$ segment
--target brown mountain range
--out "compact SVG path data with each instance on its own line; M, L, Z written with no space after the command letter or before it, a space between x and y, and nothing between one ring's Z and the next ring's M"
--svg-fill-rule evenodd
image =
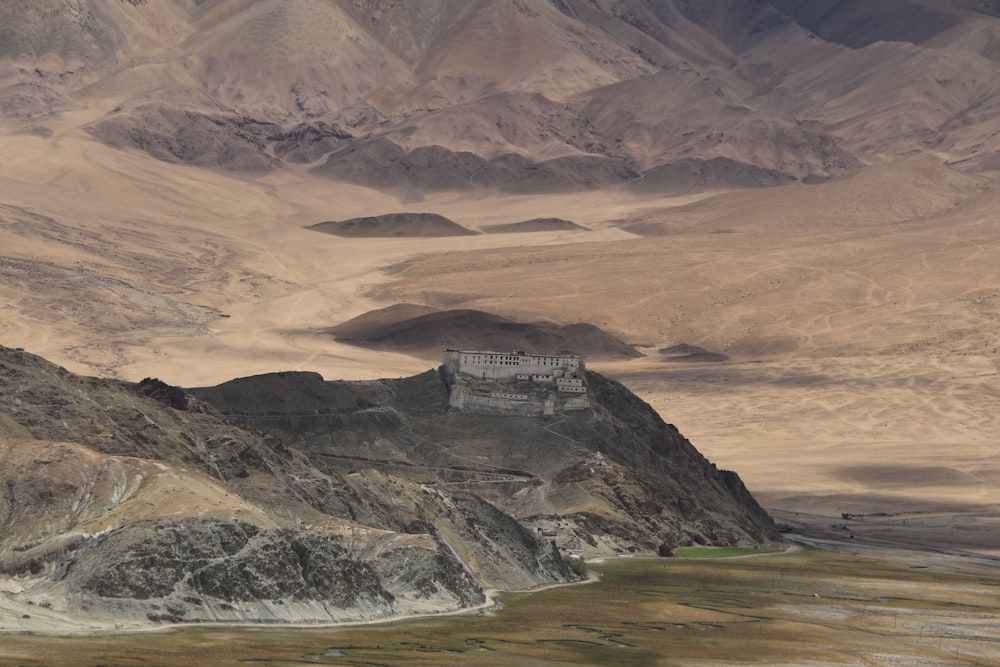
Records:
M596 188L657 174L645 182L673 190L766 185L787 180L820 179L888 158L926 153L973 170L997 166L998 143L989 130L1000 110L996 99L1000 54L993 46L998 25L987 2L901 0L885 3L709 0L554 1L408 3L286 0L132 1L8 2L0 11L2 23L0 109L10 123L39 134L54 132L51 116L89 108L77 126L112 146L142 150L162 160L217 167L240 173L260 173L306 162L321 177L416 191L485 188L537 191ZM668 178L697 159L705 179Z

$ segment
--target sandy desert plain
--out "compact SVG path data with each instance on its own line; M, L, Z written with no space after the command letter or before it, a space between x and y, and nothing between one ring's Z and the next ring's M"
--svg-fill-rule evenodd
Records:
M851 553L873 553L913 564L995 577L1000 550L1000 468L995 455L1000 424L997 334L1000 326L1000 180L992 173L958 173L928 158L870 167L819 185L663 198L613 190L557 195L440 194L408 203L366 188L320 181L286 170L250 180L157 161L140 153L108 149L76 129L106 110L96 106L68 112L55 123L53 136L0 135L0 227L6 263L0 266L0 343L27 349L76 372L135 380L151 375L180 386L201 386L262 372L297 369L317 370L327 378L366 379L416 374L436 361L344 345L319 331L391 303L477 308L523 321L590 322L637 346L647 356L626 362L590 362L590 367L626 383L721 467L736 470L775 519ZM593 231L495 234L448 238L346 239L305 230L318 221L401 211L437 212L473 229L547 215L569 219ZM658 350L684 343L726 356L718 362L676 360ZM993 637L957 665L996 657L996 619L989 614Z

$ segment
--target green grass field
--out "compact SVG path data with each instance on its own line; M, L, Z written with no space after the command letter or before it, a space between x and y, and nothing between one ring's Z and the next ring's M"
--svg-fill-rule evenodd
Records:
M204 665L471 665L523 667L559 665L831 665L1000 665L1000 579L937 573L904 565L808 549L800 553L750 559L659 560L625 559L599 564L600 582L501 597L502 608L485 614L418 619L368 626L304 629L273 627L197 627L154 633L93 637L54 637L0 634L0 665L51 665L55 666L170 665L189 667Z
M776 549L733 547L682 547L674 550L674 557L679 558L728 558L777 553L781 551Z

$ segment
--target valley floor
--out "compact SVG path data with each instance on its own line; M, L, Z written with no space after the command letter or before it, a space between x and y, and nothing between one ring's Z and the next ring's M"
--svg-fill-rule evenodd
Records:
M416 619L362 627L286 628L195 627L155 633L51 637L22 633L4 635L0 666L42 662L47 665L158 664L300 664L556 665L561 664L686 665L764 664L779 665L988 665L1000 658L1000 629L994 577L941 571L916 564L807 549L761 558L672 560L658 559L618 559L594 565L601 581L591 586L571 586L523 594L502 594L498 603L474 615Z

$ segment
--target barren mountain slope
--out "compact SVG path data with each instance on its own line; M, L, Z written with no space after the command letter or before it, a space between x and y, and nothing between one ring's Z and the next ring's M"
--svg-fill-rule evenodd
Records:
M542 159L601 152L602 135L596 132L578 112L576 104L555 101L541 94L516 91L505 91L480 97L466 103L451 105L403 122L386 133L386 137L407 150L430 145L440 145L454 151L469 151L488 159L511 153Z
M825 59L791 73L760 101L778 114L790 114L810 126L823 128L840 139L844 148L869 161L881 161L923 153L934 156L967 169L996 169L996 150L990 139L996 117L999 64L973 52L954 46L926 49L908 44L880 42L857 50L839 49Z
M76 376L25 352L0 347L0 479L7 491L0 500L0 608L38 606L78 623L80 610L89 610L89 626L194 620L310 622L370 618L472 606L483 600L483 588L526 588L574 577L539 530L564 547L596 554L653 549L660 543L764 544L778 538L772 522L732 473L717 470L674 430L622 387L592 374L595 410L548 419L449 413L442 379L433 371L408 379L362 383L325 382L315 373L284 373L245 379L195 392L272 436L241 428L180 389L150 379L134 384Z
M778 171L799 180L810 176L824 177L860 167L860 162L840 147L833 135L762 113L723 91L718 84L686 68L673 71L665 70L650 77L632 80L590 92L580 97L582 117L598 136L604 137L613 152L631 158L639 171L691 157L706 159L721 157Z
M47 8L53 20L41 22L38 8L23 2L9 6L0 111L20 130L44 134L55 131L46 115L90 107L94 113L80 123L102 142L146 151L158 158L251 173L320 160L355 143L362 149L378 137L399 148L369 154L370 169L325 168L320 175L378 187L387 185L377 172L400 162L394 151L430 150L413 165L451 163L452 174L422 180L396 176L412 191L510 186L512 176L477 177L485 161L513 154L522 180L554 158L590 156L622 163L599 178L543 177L527 191L588 188L633 179L639 172L682 160L724 158L798 179L826 177L875 161L924 152L975 170L994 166L998 147L990 132L1000 110L995 100L1000 68L992 48L999 19L958 2L829 3L611 2L422 3L419 8L392 3L222 0L211 4L101 2L59 3Z
M381 2L368 3L344 2L349 11L390 49L415 67L419 84L415 99L430 108L442 106L442 102L463 102L503 90L540 93L557 100L576 92L650 72L653 68L624 44L604 38L599 30L564 15L554 3L535 0L505 3L488 2L464 3L451 0L436 0L414 7L403 3Z
M225 105L257 120L278 122L326 116L379 94L382 89L412 89L411 71L407 64L392 56L373 36L345 15L336 3L304 2L300 0L265 0L252 3L243 3L240 9L200 30L184 44L184 51L200 65L199 82L213 98Z
M664 540L674 543L761 543L778 537L770 521L750 497L735 474L714 468L678 433L625 388L594 373L587 376L593 408L545 418L448 410L446 389L437 370L409 378L365 383L324 382L316 374L292 373L257 376L190 391L240 422L276 435L306 451L334 471L368 466L421 483L446 482L441 488L458 487L477 494L533 526L546 528L561 546L588 553L639 546L651 550Z
M371 618L417 611L466 607L482 601L482 587L525 588L570 577L555 553L510 517L474 497L445 489L430 498L415 484L362 469L348 477L318 469L303 451L286 447L281 441L239 428L178 389L150 379L136 385L76 376L27 353L0 347L0 455L6 492L0 504L0 575L5 593L1 604L38 605L73 618L88 607L92 625L190 620L320 621ZM469 525L510 532L505 539L483 544ZM398 494L408 493L415 501L401 513ZM354 507L365 507L363 523L352 522ZM507 568L485 567L499 558Z

